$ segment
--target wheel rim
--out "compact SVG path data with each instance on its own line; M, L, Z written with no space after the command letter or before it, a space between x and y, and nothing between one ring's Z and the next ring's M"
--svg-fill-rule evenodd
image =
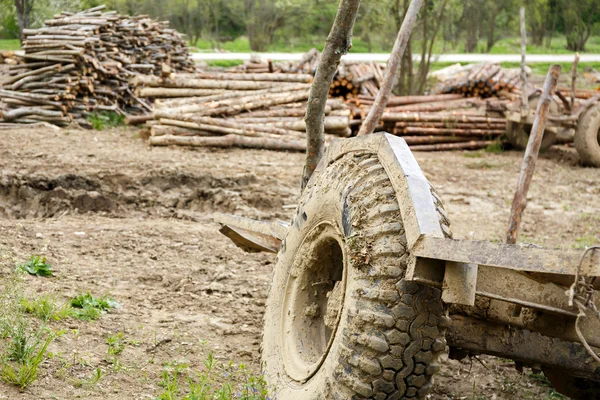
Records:
M325 360L333 343L342 312L345 294L346 278L346 261L342 240L338 230L331 223L321 223L313 228L303 241L295 255L286 286L282 312L281 344L284 367L289 377L298 382L306 382L317 372Z

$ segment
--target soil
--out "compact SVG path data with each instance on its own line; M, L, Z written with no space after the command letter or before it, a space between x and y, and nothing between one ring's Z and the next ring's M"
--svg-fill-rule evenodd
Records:
M54 356L42 365L38 380L22 392L0 382L0 399L145 399L157 397L164 364L184 360L198 370L210 350L221 360L247 363L254 372L259 372L262 315L276 255L244 253L220 234L211 216L219 211L268 220L291 218L298 195L304 154L238 149L226 150L148 147L134 128L119 128L105 131L36 129L3 130L0 151L0 259L3 277L34 253L46 256L55 269L55 278L25 277L29 294L52 293L63 301L81 292L111 296L122 305L90 323L72 319L51 323L52 328L68 330L49 346ZM502 241L522 156L520 152L489 153L481 152L416 153L417 160L446 205L455 237ZM600 171L579 166L575 149L556 146L539 159L519 240L549 247L582 247L600 241ZM430 399L499 399L558 398L541 374L516 372L512 361L483 356L462 362L445 360ZM128 341L119 357L120 369L108 358L106 338L121 332ZM89 377L98 366L105 372L97 385L80 387L75 381Z

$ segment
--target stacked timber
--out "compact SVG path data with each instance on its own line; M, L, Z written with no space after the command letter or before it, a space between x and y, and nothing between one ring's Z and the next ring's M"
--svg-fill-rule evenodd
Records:
M489 98L489 97L506 95L520 90L520 78L518 74L508 70L503 69L499 64L485 63L470 66L468 69L458 70L455 76L443 82L441 93L454 94L461 94L467 97L474 97Z
M202 72L194 74L175 74L164 78L153 76L135 76L131 83L137 87L136 92L140 98L155 99L152 118L129 119L129 123L146 122L150 127L150 145L180 145L210 147L243 147L279 150L304 151L306 139L304 117L312 78L310 74L287 73L222 73ZM333 135L346 137L350 135L350 110L340 99L329 99L326 107L325 132L329 138Z
M246 61L241 65L228 69L227 72L254 73L299 73L314 74L318 63L319 51L314 48L305 53L297 62L274 62L270 59L264 60L257 55L252 55L250 60Z
M74 14L64 12L45 22L43 27L36 29L25 29L22 62L9 66L9 77L3 83L0 98L10 107L0 117L12 123L32 123L36 121L46 121L63 127L74 119L84 126L88 123L85 118L90 112L103 111L125 112L135 114L150 111L150 106L135 96L129 88L128 78L141 74L165 75L173 71L194 71L194 64L190 58L185 42L177 32L168 28L167 23L155 21L146 16L123 16L113 12L103 12L104 5Z
M404 138L413 151L470 150L485 148L491 144L499 141L506 131L506 119L500 117L496 118L471 112L461 111L463 112L443 112L429 113L407 112L403 113L389 112L383 114L382 119L384 127L387 131Z

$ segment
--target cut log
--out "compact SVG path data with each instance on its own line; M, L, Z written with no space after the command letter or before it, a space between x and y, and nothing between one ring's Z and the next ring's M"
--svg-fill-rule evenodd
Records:
M193 137L169 135L149 137L149 144L156 146L167 146L172 145L202 147L215 147L228 148L235 147L285 151L305 151L307 145L302 141L296 141L267 138L251 138L233 134L219 137Z

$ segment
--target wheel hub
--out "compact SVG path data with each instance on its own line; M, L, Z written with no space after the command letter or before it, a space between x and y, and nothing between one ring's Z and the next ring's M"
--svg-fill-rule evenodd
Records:
M298 382L305 382L316 373L326 358L335 336L343 308L346 280L345 256L343 250L342 235L331 223L321 223L313 228L304 239L295 256L286 285L286 293L282 309L283 328L281 334L284 367L289 377Z

